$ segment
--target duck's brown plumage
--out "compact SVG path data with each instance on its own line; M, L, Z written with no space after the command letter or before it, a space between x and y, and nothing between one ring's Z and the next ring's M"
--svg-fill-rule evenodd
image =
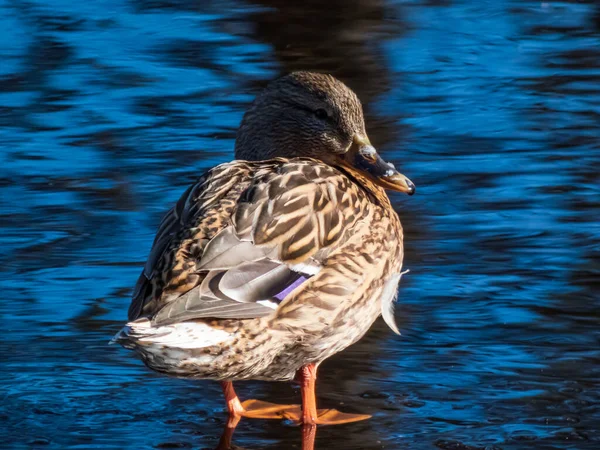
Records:
M291 365L288 356L279 367L282 349L279 344L265 364L273 374L259 378L289 379L305 359L322 360L359 339L380 313L381 307L377 293L382 291L386 273L399 273L402 261L402 228L382 189L374 185L359 185L350 174L308 158L297 158L292 160L278 159L262 162L236 162L220 165L206 174L186 192L162 222L147 264L140 277L128 318L134 320L141 316L152 317L156 326L197 319L258 318L254 320L213 321L213 327L239 328L240 335L252 336L254 330L273 330L273 336L252 337L256 352L265 351L259 341L266 339L281 341L281 331L289 337L284 346L286 353L297 353L297 362ZM323 268L288 296L274 313L271 308L254 303L235 303L212 298L210 287L200 296L203 281L208 277L235 269L249 260L260 258L289 268L305 264ZM210 377L219 379L256 378L257 373L243 374L250 369L243 364L236 368L225 362L228 356L215 357L215 366L223 358L223 368L210 368ZM203 253L214 238L212 246L225 242L226 249L212 271L208 268ZM236 352L235 346L228 342L225 349L203 349L217 354ZM319 351L308 351L313 340L318 344ZM255 358L249 356L248 363L256 370ZM169 367L161 367L161 371L169 372ZM353 311L358 311L360 317L354 317ZM191 372L203 371L190 367Z
M215 167L186 191L162 221L146 265L138 281L129 312L130 325L117 337L125 346L134 348L151 368L174 375L225 380L248 379L281 380L291 379L299 368L310 363L318 363L360 339L383 310L387 322L395 328L389 312L400 276L403 255L402 228L385 192L372 175L334 158L345 157L352 142L352 133L365 134L360 103L349 89L333 78L314 74L300 74L259 98L244 120L236 154L251 159L260 159L260 145L265 147L265 155L278 156L273 150L292 135L278 141L279 126L264 130L264 139L244 143L278 110L282 121L293 121L295 112L265 106L262 102L289 102L296 95L303 109L330 108L331 128L335 128L337 144L327 148L334 157L324 152L332 135L314 137L317 122L307 115L301 117L297 139L303 146L315 139L314 158L302 157L276 158L263 161L235 161ZM194 338L177 337L194 325L220 338L191 344ZM300 277L302 282L278 304L268 301ZM333 101L323 96L328 86L334 85ZM277 89L290 90L286 96L278 95ZM164 332L173 334L165 341ZM301 156L301 152L293 150L292 155ZM344 109L352 111L345 117Z

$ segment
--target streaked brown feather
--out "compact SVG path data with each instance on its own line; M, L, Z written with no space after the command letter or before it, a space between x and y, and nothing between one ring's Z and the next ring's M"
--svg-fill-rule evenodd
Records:
M203 176L199 182L190 187L162 221L149 260L141 277L130 310L130 321L142 315L172 320L176 316L180 321L203 317L205 312L198 304L223 296L223 290L198 290L195 295L185 295L201 285L208 271L228 270L253 261L270 261L290 267L309 261L314 265L341 246L358 221L371 213L371 204L363 189L349 182L346 176L334 168L314 160L299 158L288 160L282 158L263 162L233 162L216 167ZM254 280L256 292L274 295L274 290L283 285L276 277L263 276L260 280ZM170 307L171 312L156 314L172 302L178 303ZM232 300L241 302L245 301L240 289L240 297ZM225 311L224 305L219 305L221 312ZM279 188L284 183L287 189Z

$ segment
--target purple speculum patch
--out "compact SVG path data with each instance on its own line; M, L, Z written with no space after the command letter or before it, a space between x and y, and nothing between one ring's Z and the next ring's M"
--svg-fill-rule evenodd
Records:
M302 275L289 285L283 290L274 296L274 298L275 298L280 302L292 291L297 287L306 281L309 277L307 277L303 275Z

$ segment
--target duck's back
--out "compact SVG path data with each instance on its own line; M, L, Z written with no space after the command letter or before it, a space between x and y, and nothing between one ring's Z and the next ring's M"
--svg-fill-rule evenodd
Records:
M277 306L273 304L309 277L319 272L328 259L338 257L335 252L349 241L358 228L373 220L373 215L386 216L391 241L399 241L392 259L401 264L402 254L400 225L394 213L379 205L376 198L349 175L316 160L307 158L297 158L290 160L280 159L258 162L236 161L218 166L206 173L185 192L161 223L146 265L138 281L129 311L129 320L145 317L151 318L156 325L201 318L242 319L269 316Z

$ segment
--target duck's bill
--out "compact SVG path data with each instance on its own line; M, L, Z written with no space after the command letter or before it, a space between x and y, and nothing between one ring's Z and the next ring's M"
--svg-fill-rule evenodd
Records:
M362 145L355 154L355 159L354 163L355 167L369 174L373 177L375 182L384 188L413 195L416 190L415 185L405 176L397 171L393 165L383 160L371 145Z

